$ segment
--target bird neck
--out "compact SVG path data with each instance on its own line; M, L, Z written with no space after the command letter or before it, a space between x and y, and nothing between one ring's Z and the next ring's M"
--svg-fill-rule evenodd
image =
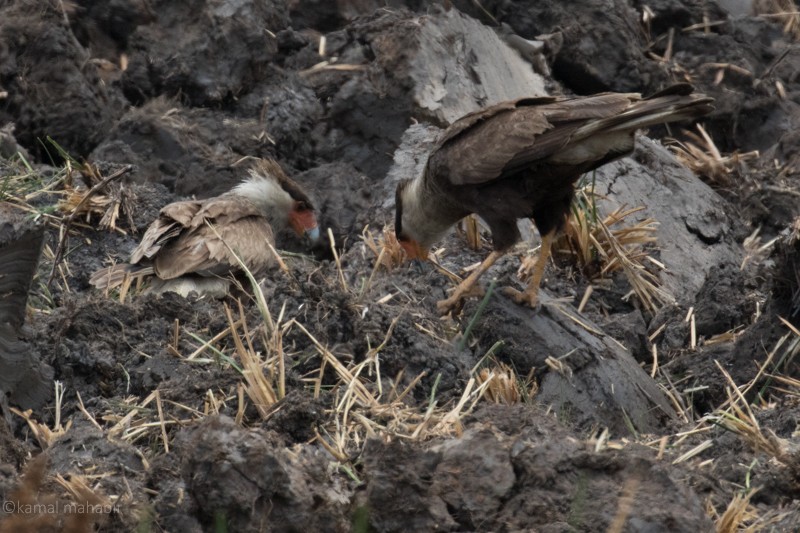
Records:
M280 185L276 180L262 177L254 177L243 182L235 187L230 193L243 197L250 201L269 222L273 229L280 230L288 225L288 217L294 206L294 200Z
M423 176L410 182L403 192L402 199L402 224L404 233L415 240L424 247L428 248L445 236L450 228L459 220L468 214L463 207L451 201L448 195L434 189Z

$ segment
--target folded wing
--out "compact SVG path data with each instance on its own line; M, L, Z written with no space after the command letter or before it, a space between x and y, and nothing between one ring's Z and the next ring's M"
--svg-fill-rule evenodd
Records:
M455 185L479 184L494 180L517 169L529 166L539 160L545 159L569 144L575 131L588 122L617 115L629 107L633 101L639 98L638 94L611 93L576 99L557 99L553 98L527 99L502 103L475 114L464 117L450 127L440 142L439 148L429 160L429 173L448 180Z
M274 259L268 245L274 244L273 231L266 218L261 215L253 204L246 199L236 195L224 195L204 201L188 201L171 204L162 209L159 218L149 227L140 244L132 255L131 263L135 263L144 258L152 259L155 274L162 279L172 279L186 274L215 275L225 275L231 270L240 268L234 252L252 272L260 272L267 268Z
M691 86L678 84L643 100L638 93L604 93L587 97L523 99L499 104L458 120L445 132L428 164L429 179L446 180L453 185L476 185L511 176L520 170L531 169L542 163L574 165L582 172L594 162L598 165L631 151L634 145L634 131L656 124L699 117L711 111L712 99L700 94L691 94Z

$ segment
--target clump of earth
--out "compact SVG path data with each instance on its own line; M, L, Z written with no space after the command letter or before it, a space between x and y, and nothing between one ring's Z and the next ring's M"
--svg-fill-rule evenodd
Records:
M15 338L47 390L40 394L18 380L3 402L0 436L2 531L83 531L711 531L733 501L744 509L739 525L790 532L800 523L798 449L800 306L799 50L795 22L769 2L581 0L577 2L456 1L433 5L410 1L204 1L120 0L107 3L0 0L0 214L44 231L44 250L28 296L27 312L13 320ZM419 174L438 133L462 115L500 101L544 94L582 95L605 91L652 93L678 81L715 98L715 111L701 122L713 146L689 123L644 131L632 155L603 167L580 183L592 182L600 211L644 206L630 221L652 218L658 223L648 265L667 296L653 309L638 299L622 270L606 277L558 257L548 265L539 309L519 306L497 290L468 302L459 316L440 318L435 305L454 285L446 270L461 275L492 249L487 229L476 251L458 228L434 249L439 266L390 261L380 247L391 239L396 182ZM313 196L326 242L312 250L283 233L277 243L286 265L222 300L173 294L107 294L88 285L94 270L126 259L160 208L174 200L215 196L244 179L249 161L273 158ZM129 164L133 169L98 193L123 199L114 227L101 227L99 212L73 221L61 261L54 262L64 215L52 207L81 176L84 161L104 177ZM489 271L483 285L524 287L517 270L540 239L525 220L520 222L526 240ZM242 351L255 353L278 401L261 405L247 381ZM480 390L481 374L510 371L512 398ZM706 152L692 169L676 157L669 138ZM22 231L0 216L0 245ZM93 504L69 517L69 503ZM270 317L258 305L261 291Z

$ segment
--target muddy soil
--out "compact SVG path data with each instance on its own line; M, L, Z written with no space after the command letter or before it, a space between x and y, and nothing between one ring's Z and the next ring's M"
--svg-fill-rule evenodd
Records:
M792 28L780 17L726 12L728 3L696 0L625 0L444 2L272 0L116 0L111 3L0 0L0 195L46 238L25 313L17 300L0 302L0 350L22 354L36 374L3 374L0 430L0 486L2 531L225 531L712 531L734 497L749 497L749 525L771 531L797 531L800 523L799 402L800 299L800 52ZM439 131L461 115L499 101L524 96L624 91L648 93L685 80L716 99L716 110L702 123L722 154L759 152L758 157L731 161L724 175L691 172L656 139L683 136L684 125L651 129L633 154L594 174L601 212L637 205L660 223L649 255L668 297L655 313L640 303L622 272L600 279L559 256L547 267L540 309L522 308L495 291L482 312L472 299L457 318L440 318L435 307L454 282L434 264L379 266L372 245L394 219L394 184L419 172ZM259 333L264 320L250 286L222 300L164 294L105 295L87 284L93 270L126 259L161 206L178 199L216 195L242 180L252 159L272 157L312 193L322 226L335 240L310 250L287 234L277 239L289 272L271 271L259 284L274 318L280 317L286 396L264 411L244 392L241 358L226 313L248 325L253 352L275 355L273 340ZM98 215L75 222L53 284L48 284L58 240L61 168L93 162L104 176L129 163L135 167L110 189L125 199L116 229L100 229ZM513 369L525 392L510 406L472 397L480 369L501 363ZM462 231L455 231L434 249L441 266L460 275L491 250L486 230L479 250L468 249ZM526 240L492 269L484 285L523 287L517 269L539 240L528 224L521 223ZM726 429L719 411L740 400L735 385L767 440L759 442ZM83 514L28 512L29 504L97 502ZM0 215L0 254L10 254L11 227ZM334 361L363 373L345 380ZM590 285L594 292L579 312L579 303Z

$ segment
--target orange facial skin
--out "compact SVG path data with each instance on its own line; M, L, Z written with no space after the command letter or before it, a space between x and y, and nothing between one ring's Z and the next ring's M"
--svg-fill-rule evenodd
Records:
M428 256L428 250L423 247L416 241L412 239L400 239L399 243L406 253L407 257L412 260L427 260Z
M319 230L314 211L307 208L296 208L289 213L289 223L290 225L298 235L307 235L313 242L319 239Z

